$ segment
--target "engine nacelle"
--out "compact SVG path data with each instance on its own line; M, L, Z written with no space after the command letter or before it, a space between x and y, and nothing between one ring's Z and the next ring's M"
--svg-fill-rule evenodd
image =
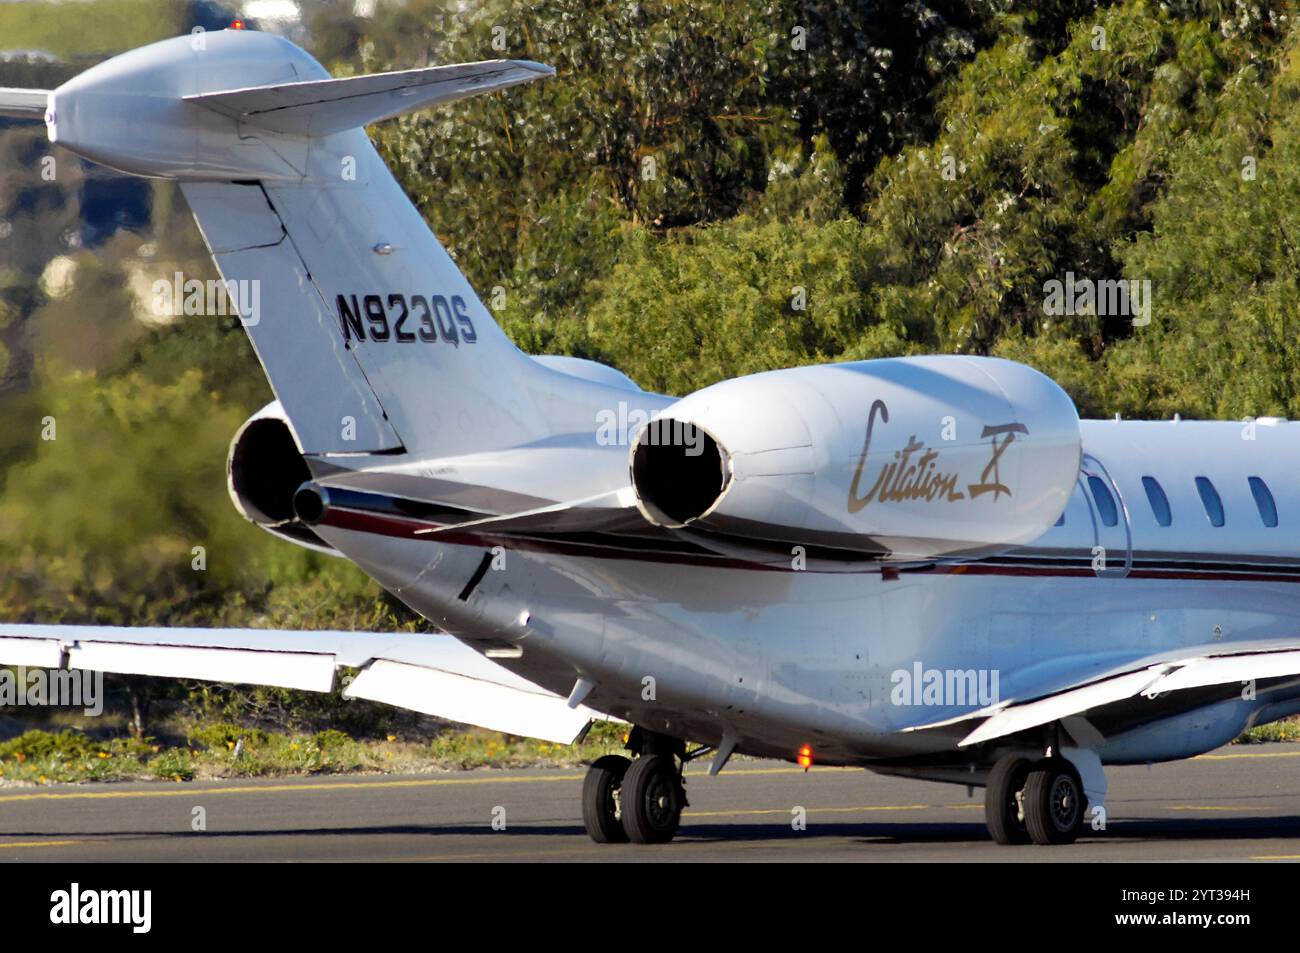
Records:
M312 477L281 404L277 401L261 409L243 424L232 440L227 463L228 491L238 511L248 520L276 536L310 548L333 551L296 513L294 501L297 490Z
M691 528L730 536L845 551L898 561L987 553L1032 541L1052 526L1064 509L1080 470L1081 440L1077 412L1069 396L1049 378L1024 365L993 358L940 356L892 359L788 369L722 382L681 399L640 431L631 451L631 477L641 511L654 525Z

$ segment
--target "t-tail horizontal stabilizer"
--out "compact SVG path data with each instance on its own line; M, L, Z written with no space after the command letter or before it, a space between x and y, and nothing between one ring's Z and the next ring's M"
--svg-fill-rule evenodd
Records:
M0 117L18 119L43 120L47 109L49 91L37 89L5 88L0 87Z
M185 101L211 110L247 125L290 135L320 137L384 120L409 111L448 102L554 75L554 69L536 62L520 60L496 60L342 78L276 84L184 96Z

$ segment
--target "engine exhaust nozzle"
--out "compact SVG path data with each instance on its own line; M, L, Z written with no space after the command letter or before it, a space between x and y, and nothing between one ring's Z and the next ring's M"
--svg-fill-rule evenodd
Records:
M729 458L724 448L698 424L666 417L650 421L638 434L631 453L631 480L641 512L655 525L673 528L682 527L707 514L722 498L730 482Z
M329 493L326 489L311 482L306 482L295 493L293 499L293 509L298 520L309 526L318 525L325 517L329 511L330 503Z

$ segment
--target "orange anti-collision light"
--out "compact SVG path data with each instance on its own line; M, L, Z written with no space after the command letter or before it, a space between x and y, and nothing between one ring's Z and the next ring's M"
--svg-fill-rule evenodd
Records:
M810 745L805 744L800 747L797 757L797 763L806 771L813 765L813 755Z
M247 28L244 20L240 19L234 19L230 25L230 29L235 30L243 30Z

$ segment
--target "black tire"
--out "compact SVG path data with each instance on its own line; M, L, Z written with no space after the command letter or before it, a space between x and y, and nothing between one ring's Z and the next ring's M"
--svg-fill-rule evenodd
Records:
M1036 762L1029 774L1024 795L1026 827L1034 843L1041 845L1069 844L1075 841L1084 825L1087 805L1086 798L1080 777L1071 763L1063 758L1053 757Z
M622 821L623 828L630 842L641 844L668 843L677 832L685 799L681 781L673 757L661 755L643 755L633 762L624 779L621 793Z
M630 759L617 755L606 755L597 759L590 767L584 780L582 796L582 811L584 825L589 836L597 843L625 843L628 839L622 824L619 802L619 792L631 763Z
M1026 827L1023 794L1033 763L1027 759L1010 755L1002 758L995 764L988 778L985 794L985 814L986 824L993 841L1003 845L1017 845L1030 843L1031 837Z

